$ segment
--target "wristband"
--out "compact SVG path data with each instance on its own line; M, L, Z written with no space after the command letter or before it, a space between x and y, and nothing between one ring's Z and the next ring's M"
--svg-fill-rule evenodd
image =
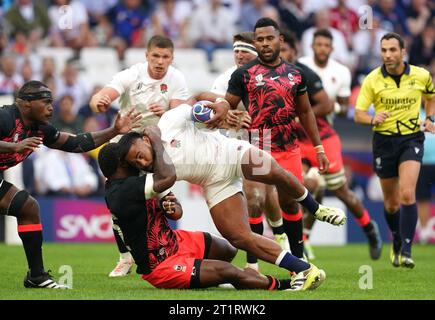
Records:
M371 126L375 125L373 123L375 117L374 115L371 119L370 124Z
M224 103L229 107L227 108L231 108L231 106L229 102L225 99L221 97L219 97L214 101L217 103L223 102Z
M429 120L433 123L435 123L435 115L430 115L432 116L428 116L427 115L426 120Z
M324 153L325 153L323 145L318 145L314 147L316 151L317 154Z

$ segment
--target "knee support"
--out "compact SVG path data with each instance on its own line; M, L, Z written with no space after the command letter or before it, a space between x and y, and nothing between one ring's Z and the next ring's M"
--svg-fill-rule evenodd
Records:
M324 175L326 183L327 189L330 190L336 190L343 186L347 181L344 169L342 169L338 172L333 174L328 174Z
M22 208L29 197L29 193L25 190L21 190L16 193L11 202L7 211L7 215L18 217L20 215L21 211Z

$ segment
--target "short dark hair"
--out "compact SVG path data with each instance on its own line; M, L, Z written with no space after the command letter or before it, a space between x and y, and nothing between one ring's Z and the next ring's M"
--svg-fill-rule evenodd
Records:
M332 42L333 40L333 36L331 32L327 29L320 29L316 30L313 36L313 42L318 37L324 37L330 39Z
M120 161L125 161L125 158L129 151L133 143L137 140L142 138L143 136L142 134L135 132L130 132L120 137L122 138L118 141L119 147L119 157Z
M109 143L104 145L99 152L98 157L98 163L101 170L103 174L106 178L110 178L116 171L120 163L119 150L119 143Z
M288 44L292 49L297 50L297 45L296 47L297 40L294 34L290 31L286 29L281 29L280 33L283 38L284 42Z
M389 32L391 33L386 33L381 39L381 44L383 40L387 40L394 39L398 40L400 48L400 49L404 49L405 47L405 42L403 38L398 34L393 32Z
M254 33L249 31L245 31L247 32L242 32L238 33L233 36L233 43L237 41L241 41L246 43L253 44L254 42Z
M279 30L279 26L278 26L277 22L270 18L264 17L262 18L260 18L256 23L254 27L254 32L255 32L257 28L269 27L270 26L274 27L277 30Z
M147 50L149 50L155 47L160 48L168 48L173 50L174 49L174 45L171 39L170 38L158 35L155 35L149 40L147 46Z

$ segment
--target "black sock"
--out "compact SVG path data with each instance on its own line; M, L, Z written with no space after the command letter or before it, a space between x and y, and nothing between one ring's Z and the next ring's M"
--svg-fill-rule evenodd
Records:
M370 234L374 229L374 227L371 221L365 226L363 227L362 228L365 234Z
M250 227L253 232L260 235L263 235L264 229L263 222L261 218L261 222L257 223L250 223ZM252 264L257 263L258 260L256 256L248 252L247 253L247 262Z
M114 226L113 231L118 249L121 254L129 252L123 240L121 235L122 233L120 229L119 228L118 230L119 226Z
M280 235L284 233L285 232L283 226L283 220L281 217L280 219L276 221L271 221L269 218L268 221L269 225L270 225L274 235Z
M20 227L23 227L23 224L18 226L19 231L18 233L20 238L22 241L30 271L32 277L36 277L41 275L44 271L43 261L42 254L42 243L43 239L42 234L42 230L30 231L20 231Z
M283 290L291 288L291 280L289 279L277 279L272 276L268 275L266 275L269 281L269 290Z
M409 257L411 256L411 249L417 223L418 217L417 207L416 203L409 205L401 205L400 216L400 233L402 241L402 246L401 251L402 255Z
M283 221L284 230L287 235L291 251L293 255L299 258L302 258L304 249L303 240L303 235L302 218L296 221L291 221L284 218Z
M394 213L388 213L386 209L384 207L384 215L386 219L388 225L393 237L393 247L395 252L399 251L401 247L401 239L399 227L400 221L400 211L398 211Z
M280 235L284 233L285 231L283 225L281 225L277 227L271 227L274 235Z
M297 199L296 201L300 203L308 212L314 215L318 209L319 207L319 203L314 199L310 193L306 190L307 194L305 198L301 200Z

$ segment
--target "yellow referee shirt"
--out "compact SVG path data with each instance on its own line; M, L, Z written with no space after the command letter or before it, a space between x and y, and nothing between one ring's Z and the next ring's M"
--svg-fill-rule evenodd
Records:
M414 133L420 131L420 122L419 117L421 105L421 100L422 94L426 98L432 98L435 94L435 90L431 75L426 69L408 64L406 63L404 74L400 78L400 80L394 78L386 72L385 66L379 67L370 72L364 80L357 101L356 106L356 110L367 111L373 102L376 113L384 111L390 113L390 117L386 119L384 123L374 126L373 130L381 134L388 135L405 135Z

